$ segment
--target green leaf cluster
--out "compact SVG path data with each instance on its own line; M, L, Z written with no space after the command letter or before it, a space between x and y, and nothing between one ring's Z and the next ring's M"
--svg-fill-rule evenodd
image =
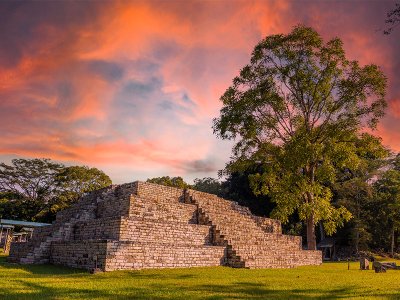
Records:
M190 186L189 184L184 181L182 177L179 176L175 177L165 176L160 177L150 178L146 180L148 182L162 185L167 186L179 188L185 189L183 188L189 188Z

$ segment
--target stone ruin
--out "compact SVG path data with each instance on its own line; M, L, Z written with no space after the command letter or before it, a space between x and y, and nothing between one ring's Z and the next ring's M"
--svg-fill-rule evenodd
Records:
M213 266L226 266L242 268L289 268L304 265L319 265L322 261L321 251L303 250L301 237L282 234L280 221L253 216L248 208L243 207L234 202L209 194L192 190L185 190L144 182L135 182L102 189L86 195L77 203L69 208L58 213L55 221L49 226L39 228L34 231L32 240L25 243L12 243L8 261L25 264L48 263L72 267L107 271L127 269L160 268L175 268Z

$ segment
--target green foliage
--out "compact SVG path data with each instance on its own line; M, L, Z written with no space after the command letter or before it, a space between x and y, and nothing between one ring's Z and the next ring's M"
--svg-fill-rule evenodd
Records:
M191 187L195 190L208 193L213 194L220 196L223 196L223 192L221 182L220 182L216 179L209 177L205 177L201 179L197 178L194 181L194 185Z
M317 32L310 28L297 25L289 35L274 35L267 37L256 46L252 54L250 64L244 67L221 98L223 104L219 118L214 120L213 131L222 139L235 139L237 142L233 149L233 158L226 168L227 173L243 170L250 164L256 162L264 165L264 172L252 175L250 179L255 194L268 194L277 205L272 215L287 223L289 215L297 212L301 220L307 220L309 247L315 248L315 235L313 227L317 222L322 221L327 232L332 233L352 216L344 206L335 206L331 205L332 193L328 186L336 180L337 170L361 165L356 144L360 137L359 130L364 126L375 128L379 118L383 116L385 106L386 78L376 65L369 65L362 67L355 61L350 61L346 59L341 39L335 38L325 43Z
M95 168L91 168L79 166L65 167L64 165L52 162L48 159L16 159L12 161L12 165L0 164L0 206L0 217L14 219L50 222L54 219L57 212L68 207L85 193L108 186L112 183L110 178L103 172Z
M0 163L0 192L7 192L16 194L23 198L29 199L33 201L47 201L54 195L56 175L62 170L63 165L51 162L49 159L14 159L11 166L4 163Z
M0 197L0 218L23 220L35 220L35 216L41 211L43 204L37 201L28 201L24 198L13 198L9 199Z
M253 174L257 174L258 172L262 171L262 166L257 164L250 165L249 163L246 169L228 174L227 178L222 183L223 197L237 202L241 205L245 206L249 208L253 214L260 216L270 216L271 212L275 205L271 200L269 196L261 194L255 195L250 185L249 176Z
M336 184L334 188L337 194L338 203L350 211L353 217L349 224L351 236L350 237L351 245L353 245L356 252L368 249L368 245L371 240L372 236L369 228L371 219L370 218L370 213L369 209L370 205L373 200L373 187L362 178L358 177L355 177L344 182Z
M334 195L333 202L343 206L352 214L352 218L346 229L351 234L347 237L345 232L341 232L339 237L337 235L338 240L344 241L348 238L355 251L364 250L368 249L374 239L373 232L371 225L374 221L371 217L375 209L374 201L374 188L370 183L372 179L382 173L381 168L388 164L387 158L390 153L382 144L381 139L366 133L362 133L355 141L356 153L358 164L349 166L336 170L336 181L329 185Z
M184 189L185 188L189 188L190 186L189 184L184 181L182 177L174 177L164 176L162 177L158 177L147 179L147 182L158 184L166 186L175 187Z
M382 178L375 183L376 195L375 195L377 203L379 204L379 212L376 217L378 221L384 224L386 223L390 229L386 232L390 235L391 239L387 239L390 241L390 247L386 247L392 250L390 251L393 253L395 245L398 241L395 241L395 234L400 231L400 170L392 169L387 171L383 174ZM395 162L396 165L399 162Z
M96 168L90 168L86 166L71 166L63 169L57 174L56 179L56 183L58 191L63 195L68 198L72 199L76 199L80 197L85 193L100 189L107 186L111 185L112 183L111 179L102 171L101 171Z

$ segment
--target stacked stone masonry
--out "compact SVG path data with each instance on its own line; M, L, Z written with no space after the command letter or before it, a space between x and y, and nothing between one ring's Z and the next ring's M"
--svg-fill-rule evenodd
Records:
M247 208L240 206L236 203L213 195L192 190L185 190L144 182L136 182L122 185L115 185L86 195L75 205L59 213L52 225L40 228L34 232L32 240L26 243L12 243L8 261L22 263L50 263L85 269L99 268L105 271L128 269L216 266L221 265L246 268L287 268L305 265L320 265L322 256L321 251L302 250L301 237L282 235L280 223L276 220L254 216Z

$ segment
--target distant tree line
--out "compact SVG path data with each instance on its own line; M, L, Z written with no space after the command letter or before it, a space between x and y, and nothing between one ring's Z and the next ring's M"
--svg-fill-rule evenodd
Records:
M47 159L14 159L11 164L0 163L0 218L31 221L50 222L54 220L57 212L68 207L79 199L83 194L111 185L112 181L103 171L85 166L65 166Z

